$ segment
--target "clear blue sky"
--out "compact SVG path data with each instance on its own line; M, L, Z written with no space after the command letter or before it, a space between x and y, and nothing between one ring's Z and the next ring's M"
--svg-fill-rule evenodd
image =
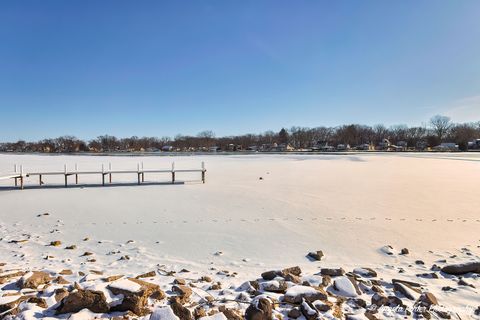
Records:
M333 126L346 123L418 125L438 113L449 115L456 121L480 121L480 0L323 1L210 1L206 0L184 1L70 1L36 0L32 1L1 1L0 6L0 141L54 137L67 134L87 139L106 133L121 136L156 136L197 133L208 128L219 135L253 133L293 126Z

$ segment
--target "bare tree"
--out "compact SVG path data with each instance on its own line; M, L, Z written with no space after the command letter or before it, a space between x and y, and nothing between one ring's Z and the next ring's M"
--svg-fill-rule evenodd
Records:
M432 127L433 131L437 137L439 141L440 143L444 137L445 138L450 129L451 129L452 125L450 118L446 116L436 115L430 119L430 124Z

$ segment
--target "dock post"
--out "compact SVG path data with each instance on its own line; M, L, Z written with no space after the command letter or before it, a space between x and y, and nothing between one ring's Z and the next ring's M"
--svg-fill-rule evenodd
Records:
M23 170L23 165L21 165L20 168L20 180L21 188L22 190L24 189L24 185Z
M112 181L112 172L111 174L112 166L110 162L109 164L109 182L111 185Z
M75 172L76 170L75 179L75 183L78 184L78 166L79 165L75 164Z
M146 181L144 179L144 165L142 161L141 163L142 177L142 182Z
M206 172L205 168L205 164L206 163L202 162L202 182L204 185L205 181L205 172Z
M42 183L42 176L40 173L39 178L39 184L41 187Z
M138 185L142 184L141 183L141 176L140 169L140 165L141 164L137 163L137 169Z
M104 171L105 173L104 168L104 164L102 164L102 186L106 185L105 184L105 175Z
M176 183L175 182L175 164L176 163L172 162L172 184Z
M64 168L64 173L65 183L65 187L67 187L67 182L68 178L67 171L67 166L65 163Z

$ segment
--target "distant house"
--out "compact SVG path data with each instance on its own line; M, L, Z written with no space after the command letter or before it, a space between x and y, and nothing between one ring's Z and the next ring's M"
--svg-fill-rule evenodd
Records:
M229 151L238 151L242 150L242 145L228 144L227 149Z
M426 150L428 148L428 144L425 140L421 140L417 142L415 147L416 147L417 150Z
M468 149L480 149L480 139L475 139L475 140L468 142Z
M398 141L396 144L391 146L394 151L406 151L408 146L408 143L405 141Z
M256 145L252 145L250 146L249 146L245 149L248 151L258 151L258 147Z
M433 146L433 150L438 151L458 151L459 149L459 145L451 142L447 142L445 143L441 143L441 144L434 147Z
M391 144L389 140L385 138L380 142L378 143L377 148L379 150L388 150L390 148Z
M221 150L221 148L217 146L213 146L209 148L209 151L212 152L216 152Z
M350 145L348 144L338 144L336 149L339 151L345 151L350 149Z
M360 150L364 151L373 150L375 149L373 145L366 143L359 145L355 147L356 150Z
M335 147L329 145L328 141L317 141L317 143L312 147L312 151L335 151Z
M173 149L173 146L172 146L166 145L168 146L163 146L161 149L162 151L167 152L173 151L174 147Z

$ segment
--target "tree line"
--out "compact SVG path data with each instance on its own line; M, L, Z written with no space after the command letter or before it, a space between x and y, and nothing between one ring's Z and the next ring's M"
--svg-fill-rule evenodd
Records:
M35 142L20 141L0 143L0 151L25 152L65 153L74 152L106 152L129 151L206 151L214 149L232 151L251 149L258 149L264 146L282 145L297 149L307 149L320 145L347 145L354 147L366 144L376 146L387 140L393 144L401 144L413 148L433 147L443 142L451 142L457 144L460 150L466 150L469 146L469 142L480 138L480 122L464 123L453 123L448 117L438 115L431 118L428 125L416 126L397 125L389 127L380 124L372 126L353 124L330 127L319 126L314 128L302 127L282 128L279 132L269 131L259 134L248 134L233 136L216 137L212 131L204 131L195 136L185 135L178 135L174 137L140 137L118 138L114 136L104 135L90 141L84 141L72 136L64 136L53 139L45 139Z

